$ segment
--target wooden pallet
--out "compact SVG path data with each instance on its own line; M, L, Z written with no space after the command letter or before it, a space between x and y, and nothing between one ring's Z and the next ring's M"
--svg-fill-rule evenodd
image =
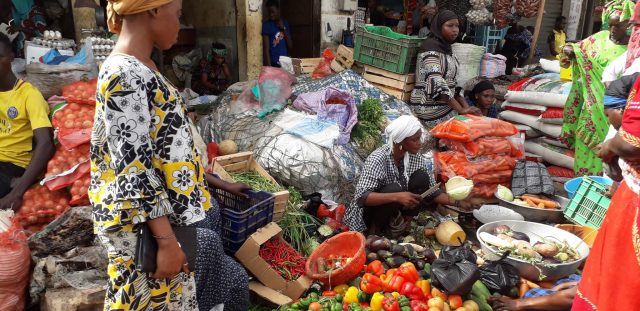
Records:
M415 85L415 74L411 74L403 75L391 72L371 66L363 65L359 70L364 79L368 81L386 93L403 101L407 101L410 99L411 93Z
M294 69L296 75L305 74L311 74L322 60L324 59L322 58L306 58L304 59L292 58L292 62Z

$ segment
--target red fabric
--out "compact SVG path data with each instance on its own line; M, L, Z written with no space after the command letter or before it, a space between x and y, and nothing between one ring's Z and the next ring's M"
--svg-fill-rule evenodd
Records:
M638 194L635 193L623 182L614 196L587 260L583 275L578 287L578 292L574 299L572 311L596 310L603 311L618 310L623 306L628 306L634 310L640 305L640 296L638 292L640 285L640 237L638 230L640 223L640 200Z
M571 169L566 168L557 166L550 166L547 168L550 175L550 176L555 177L574 178L575 176L575 172Z
M626 68L630 67L636 58L640 57L640 24L640 7L640 2L637 2L635 6L634 12L630 23L637 24L633 28L632 34L628 44Z
M560 108L550 107L543 114L542 112L541 118L548 119L562 119L564 115L564 108Z
M543 112L543 111L532 109L528 109L519 107L509 106L511 105L506 105L502 107L504 108L504 109L528 115L536 116L540 116Z
M640 140L640 79L638 79L634 85L630 93L629 98L624 114L622 123L622 127L623 131L630 135L628 139L624 139L629 143L637 147Z

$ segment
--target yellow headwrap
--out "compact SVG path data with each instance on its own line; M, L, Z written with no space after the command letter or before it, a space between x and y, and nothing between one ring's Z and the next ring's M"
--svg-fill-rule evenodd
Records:
M114 33L120 33L122 24L122 16L136 14L157 8L172 2L174 0L108 0L107 11L107 18L109 30Z

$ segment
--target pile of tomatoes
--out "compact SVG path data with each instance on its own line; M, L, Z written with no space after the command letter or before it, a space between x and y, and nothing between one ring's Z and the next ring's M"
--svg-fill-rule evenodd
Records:
M85 206L90 204L88 197L88 189L90 185L90 174L87 174L82 177L74 181L70 188L71 198L70 203L75 206Z
M88 129L93 127L95 110L95 106L91 105L86 105L74 103L69 103L54 113L53 122L54 127L65 129Z
M17 218L22 226L25 227L42 224L47 224L67 209L70 204L68 193L65 190L51 191L44 186L36 185L26 191L24 195L21 207L17 213Z
M46 177L54 176L62 173L70 169L74 166L80 163L86 162L89 158L89 144L83 144L71 150L68 150L60 145L58 147L52 159L48 163Z
M97 83L97 79L86 81L78 81L74 83L64 86L63 89L62 96L66 98L68 102L73 103L77 103L91 105L95 105L96 91Z

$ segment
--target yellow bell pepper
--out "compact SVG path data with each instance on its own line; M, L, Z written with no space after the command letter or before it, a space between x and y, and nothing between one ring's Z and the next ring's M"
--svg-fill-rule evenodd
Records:
M343 302L344 303L349 303L347 304L355 303L359 303L358 295L359 291L358 288L352 286L348 288L344 295Z
M381 311L382 309L382 302L384 298L384 295L378 292L377 292L375 293L374 293L370 302L370 305L371 311Z
M429 280L420 280L415 283L417 287L419 287L425 295L430 295L431 291L431 286Z
M399 298L397 297L402 296L397 292L392 292L391 295L395 298Z
M344 284L340 285L339 285L333 288L333 291L337 293L336 294L344 295L347 291L349 287L348 285Z

